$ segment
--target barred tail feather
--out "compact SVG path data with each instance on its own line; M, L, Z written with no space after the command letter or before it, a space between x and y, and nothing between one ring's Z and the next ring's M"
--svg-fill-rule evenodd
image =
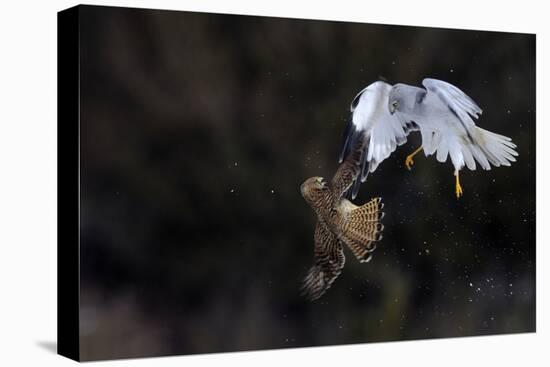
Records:
M371 253L376 247L375 242L381 240L384 227L380 222L384 215L382 211L384 205L381 201L381 198L375 198L363 205L350 210L347 221L344 225L343 240L351 250L360 262L368 262L371 258Z

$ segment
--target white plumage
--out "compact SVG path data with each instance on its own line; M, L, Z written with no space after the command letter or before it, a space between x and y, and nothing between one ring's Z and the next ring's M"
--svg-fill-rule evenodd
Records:
M355 181L351 191L352 198L356 197L360 183L365 181L369 172L373 172L383 160L389 157L396 148L406 142L408 134L412 131L420 131L423 146L407 157L406 166L411 167L413 155L422 149L427 157L435 153L437 161L446 162L449 156L455 169L457 198L463 193L459 181L459 171L465 166L471 170L475 170L478 164L483 170L490 170L492 166L509 166L518 154L515 150L516 146L508 137L488 131L476 126L475 122L482 113L481 108L469 97L457 87L444 81L433 79L424 79L422 83L425 89L404 84L391 85L382 81L374 82L357 94L351 105L352 115L347 127L340 157L340 163L357 144L363 144L364 152L361 160L362 170L360 178Z
M472 118L477 119L482 112L475 102L460 90L451 84L433 79L424 79L423 84L427 90L403 84L398 84L393 87L389 98L390 102L390 112L395 112L404 121L414 121L419 127L422 137L422 144L426 157L437 152L436 158L441 162L445 162L449 154L456 169L460 170L465 165L473 171L476 167L475 160L483 169L490 170L490 162L495 166L505 165L509 166L510 162L514 162L517 154L514 149L516 145L512 143L510 138L484 130L476 126ZM397 109L391 106L397 101Z
M476 126L473 119L478 119L482 111L475 102L458 88L446 82L434 79L423 79L424 89L404 84L397 84L393 86L389 94L388 109L393 116L397 116L402 122L414 122L419 128L422 138L422 148L426 156L434 154L439 162L445 162L449 156L454 166L457 179L457 197L463 193L458 180L458 172L465 166L471 170L476 170L476 161L484 170L490 170L492 165L497 167L503 165L508 167L518 154L515 150L516 146L508 137L490 132Z

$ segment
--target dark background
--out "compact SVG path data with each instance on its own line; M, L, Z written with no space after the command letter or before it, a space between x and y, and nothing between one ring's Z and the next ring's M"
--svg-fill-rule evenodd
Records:
M524 332L535 331L535 35L178 12L82 6L81 11L81 308L80 326L82 359L98 359L212 352ZM315 215L300 196L299 185L310 175L333 176L341 138L349 113L349 105L356 93L378 78L417 85L427 76L456 84L484 109L479 126L511 137L518 146L518 162L509 167L461 172L464 197L455 199L453 165L418 156L411 173L404 168L404 157L420 144L416 134L381 165L361 188L357 204L381 195L386 205L384 238L370 263L360 265L348 251L345 271L319 301L311 303L299 297L299 284L312 262Z

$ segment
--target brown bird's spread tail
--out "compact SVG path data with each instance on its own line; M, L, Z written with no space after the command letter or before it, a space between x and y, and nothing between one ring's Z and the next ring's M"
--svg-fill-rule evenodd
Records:
M344 225L342 239L349 247L360 262L368 262L372 256L371 252L376 248L375 242L381 240L384 227L380 222L384 215L382 211L384 205L381 201L381 198L375 198L363 205L350 210L348 217Z

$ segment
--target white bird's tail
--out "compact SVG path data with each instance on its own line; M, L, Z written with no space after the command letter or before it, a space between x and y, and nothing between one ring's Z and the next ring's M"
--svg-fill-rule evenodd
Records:
M481 151L487 160L493 165L497 167L501 166L510 166L511 162L516 162L515 158L519 154L515 151L516 145L511 140L511 138L488 131L476 126L475 129L475 144ZM473 150L472 152L477 161L482 163L475 152Z

